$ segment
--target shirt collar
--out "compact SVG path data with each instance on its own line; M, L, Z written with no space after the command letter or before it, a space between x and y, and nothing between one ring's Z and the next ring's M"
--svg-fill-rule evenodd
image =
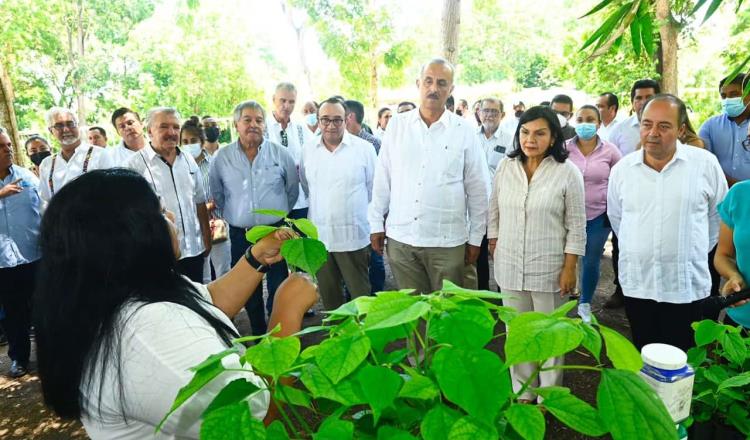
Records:
M485 139L497 138L500 136L498 136L500 132L501 129L499 124L495 131L490 138L486 138L486 136L485 135ZM481 124L477 127L476 132L477 134L481 134L484 135L484 128L482 124Z
M565 142L566 147L575 146L578 150L577 141L579 137L580 136L576 135L575 136L569 139ZM603 141L601 137L597 135L597 143L594 149L595 151L603 146Z
M354 136L346 130L345 129L344 134L341 143L337 146L336 150L337 150L342 147L347 145L351 145L353 140ZM326 148L325 144L324 146L322 135L318 138L317 146L316 144L316 146L320 148Z
M442 114L440 118L434 123L432 125L438 124L442 124L444 126L448 127L450 124L451 115L454 114L446 109ZM417 108L410 112L410 115L412 123L420 122L426 125L422 119L419 111L421 107L417 107Z
M676 150L674 155L672 159L668 162L667 166L677 160L685 161L688 159L688 155L687 148L697 148L695 147L691 147L684 144L677 140L676 143ZM645 152L645 148L640 148L637 152L637 160L633 162L632 166L641 165L647 166L644 161Z
M633 127L638 126L639 126L640 122L636 114L633 114L625 121L628 125Z

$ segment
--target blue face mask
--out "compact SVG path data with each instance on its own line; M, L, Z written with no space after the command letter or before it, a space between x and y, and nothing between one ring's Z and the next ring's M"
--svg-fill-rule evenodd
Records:
M575 130L578 137L584 140L589 140L596 136L597 130L596 124L592 123L580 123L575 126Z
M725 114L730 118L734 118L742 114L746 107L747 107L744 103L742 97L738 97L734 98L726 98L721 101L722 108Z
M201 144L195 143L197 144L192 144L182 145L181 148L184 151L188 153L195 158L199 156L201 153L202 149Z
M314 126L318 124L317 114L311 113L307 115L306 114L305 121L308 126Z

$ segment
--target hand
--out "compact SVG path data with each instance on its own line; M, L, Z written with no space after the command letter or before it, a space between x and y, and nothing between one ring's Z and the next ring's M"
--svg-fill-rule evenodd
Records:
M495 250L496 248L497 240L496 238L494 239L488 239L488 251L490 256L493 257L494 257Z
M370 238L371 240L371 244L372 248L377 254L382 256L383 254L385 242L385 235L384 231L379 233L372 233Z
M563 297L572 293L576 286L576 273L575 266L570 267L564 266L559 276L560 296Z
M478 259L480 251L480 247L478 246L471 245L467 243L465 247L465 264L467 265L476 263Z
M209 212L213 211L216 207L215 203L212 201L206 203L206 207Z
M274 309L279 309L301 318L319 299L317 287L312 281L308 274L300 273L291 273L285 281L281 284L277 290L274 302Z
M23 188L19 184L22 180L20 178L0 188L0 199L13 195L17 194L23 191Z
M280 228L260 240L252 247L251 252L254 258L263 265L269 266L282 260L283 258L280 253L280 249L283 242L284 241L295 237L296 235L290 228Z
M747 287L745 282L742 276L738 273L733 275L729 278L721 289L721 293L723 296L727 296L733 293L738 292L742 290ZM750 302L750 299L745 299L747 300L740 301L730 306L731 307L738 307Z

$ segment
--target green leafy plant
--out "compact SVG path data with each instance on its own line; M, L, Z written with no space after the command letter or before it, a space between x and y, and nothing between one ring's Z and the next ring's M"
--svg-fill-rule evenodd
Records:
M445 280L442 290L418 296L409 290L381 292L375 296L360 297L329 313L321 326L308 328L293 336L278 339L269 334L242 355L243 369L260 374L282 417L264 429L262 422L251 419L245 399L258 390L241 379L223 389L204 413L201 438L266 439L308 438L341 440L354 438L389 439L543 439L546 431L545 411L571 428L586 435L599 436L609 433L615 439L677 439L675 426L662 402L648 385L635 373L643 366L638 352L626 338L599 324L592 326L566 316L575 303L570 302L549 314L534 312L518 313L515 309L495 304L504 296L495 292L465 290ZM520 404L519 397L541 372L553 369L583 370L600 376L596 407L573 395L567 387L532 388L545 401L538 405ZM511 385L509 367L524 362L541 362L579 349L588 351L597 361L597 366L567 365L539 368L517 393ZM232 349L212 356L196 368L193 380L179 392L172 410L176 409L209 380L224 371L220 358L239 351ZM323 342L301 350L299 335L324 331ZM486 348L492 340L506 337L503 356ZM606 368L601 362L603 348L615 368ZM507 334L498 322L507 324Z
M746 436L750 436L750 352L750 337L743 335L742 327L735 327L718 323L711 320L704 320L693 324L696 346L688 351L688 361L695 369L691 417L694 422L703 423L709 422L730 425Z
M286 217L287 213L279 210L261 209L253 211L254 213L276 217L281 217L288 227L300 232L305 236L287 240L282 244L281 253L291 270L301 269L314 277L327 260L327 251L324 244L318 240L318 233L317 228L308 218L292 219ZM246 232L246 238L250 243L254 243L280 228L276 226L259 225L252 228Z

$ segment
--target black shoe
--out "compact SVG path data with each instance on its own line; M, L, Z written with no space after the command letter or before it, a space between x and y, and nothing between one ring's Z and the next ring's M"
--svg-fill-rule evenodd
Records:
M620 292L616 291L604 305L604 308L609 309L615 309L620 308L624 306L624 295Z
M15 378L19 378L28 374L27 368L16 361L13 361L11 366L9 372L10 377Z

